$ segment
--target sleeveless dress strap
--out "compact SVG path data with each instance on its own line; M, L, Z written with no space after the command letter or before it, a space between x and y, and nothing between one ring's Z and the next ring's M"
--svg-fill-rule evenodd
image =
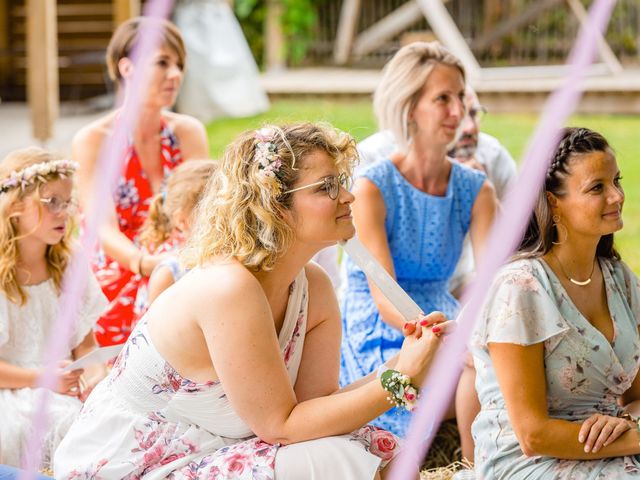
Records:
M293 385L295 383L302 356L304 342L306 331L308 299L308 282L303 268L298 275L290 288L290 294L284 321L279 336L279 342L285 364L289 373L290 378Z

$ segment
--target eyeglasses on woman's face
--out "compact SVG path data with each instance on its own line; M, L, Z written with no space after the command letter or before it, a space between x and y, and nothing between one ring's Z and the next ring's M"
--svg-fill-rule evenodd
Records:
M75 199L71 199L67 201L64 201L58 197L54 196L48 198L40 198L39 201L44 204L50 213L54 215L58 215L64 212L71 216L77 213L78 207L77 203Z
M349 190L351 182L351 179L345 172L337 176L333 175L323 178L323 180L299 187L283 192L283 194L287 194L306 189L318 186L322 186L331 200L337 200L341 186L344 190Z

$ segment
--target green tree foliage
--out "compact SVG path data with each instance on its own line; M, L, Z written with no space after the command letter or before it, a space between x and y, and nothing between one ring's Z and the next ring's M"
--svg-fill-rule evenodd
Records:
M281 21L286 43L286 56L288 63L294 65L298 64L303 60L309 45L314 37L317 20L317 6L323 2L308 0L279 0L284 8ZM239 20L250 47L258 64L262 64L265 41L264 34L264 28L267 9L267 0L235 0L234 5L235 13Z

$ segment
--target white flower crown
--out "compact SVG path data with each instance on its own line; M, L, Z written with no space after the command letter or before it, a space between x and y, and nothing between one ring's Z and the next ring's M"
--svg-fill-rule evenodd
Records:
M63 177L71 174L78 169L79 165L77 162L66 160L53 160L55 161L44 162L31 165L21 170L11 172L10 176L0 182L0 193L4 193L14 188L19 187L23 189L38 180L44 183L47 181L46 176L55 173Z

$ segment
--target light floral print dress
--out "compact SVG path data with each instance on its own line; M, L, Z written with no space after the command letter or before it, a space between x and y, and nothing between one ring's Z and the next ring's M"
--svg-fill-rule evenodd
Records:
M543 342L548 412L551 417L579 423L596 413L617 416L621 410L616 401L631 385L638 371L640 352L638 325L640 317L640 298L637 278L623 262L600 258L609 310L614 325L614 336L611 344L577 309L554 273L541 258L515 261L503 268L494 282L473 339L472 346L477 373L476 386L482 408L472 427L475 444L476 475L482 479L562 479L607 480L640 478L640 456L617 457L585 461L567 460L538 456L528 457L523 454L509 419L505 404L487 348L488 343L511 343L525 346Z
M324 438L281 447L261 441L235 412L219 382L195 383L181 376L169 365L155 348L143 318L132 334L107 378L96 387L56 453L53 470L57 479L205 479L209 480L226 479L282 480L311 478L357 480L374 478L378 469L392 459L398 449L397 439L390 433L368 425L349 435ZM291 288L285 319L279 337L281 352L292 383L296 380L304 345L307 316L307 280L302 270Z

